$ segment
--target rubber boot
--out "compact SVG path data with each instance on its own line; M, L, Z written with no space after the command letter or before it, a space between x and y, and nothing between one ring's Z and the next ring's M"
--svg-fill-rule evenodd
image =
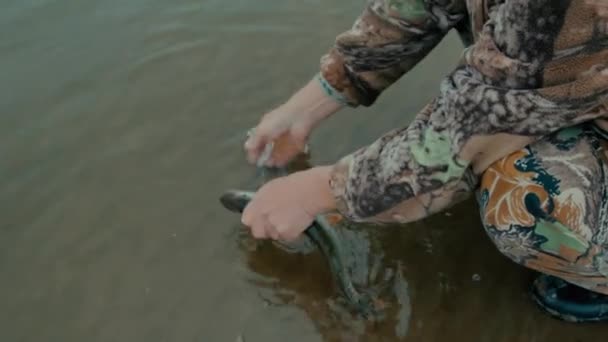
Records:
M532 298L540 307L544 311L552 316L561 320L578 323L608 321L608 296L585 289L567 282L559 278L547 275L541 274L536 279L533 284L531 292Z

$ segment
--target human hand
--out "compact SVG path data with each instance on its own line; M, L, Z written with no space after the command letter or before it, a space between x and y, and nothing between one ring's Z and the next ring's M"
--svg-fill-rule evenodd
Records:
M286 103L274 110L264 115L252 134L246 142L245 147L248 161L253 164L257 164L267 145L275 143L273 147L273 152L269 159L264 161L264 166L284 166L300 153L305 151L308 138L313 129L323 120L341 109L343 105L337 102L326 94L318 81L313 79L305 86L291 97Z
M282 167L290 161L301 152L305 152L308 138L314 126L314 122L304 114L298 113L287 108L279 107L263 116L260 122L255 129L250 132L250 135L244 146L247 154L247 158L250 163L258 163L261 159L263 152L267 145L272 144L272 153L267 159L262 160L263 166L277 166Z
M288 242L295 241L310 225L317 215L335 209L335 202L329 186L331 167L316 167L308 170L295 173L285 177L276 179L264 185L257 193L245 209L242 216L242 223L250 228L253 236L258 239L270 239Z

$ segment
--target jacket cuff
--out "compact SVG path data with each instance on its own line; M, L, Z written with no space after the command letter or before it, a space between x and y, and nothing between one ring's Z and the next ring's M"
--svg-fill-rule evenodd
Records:
M329 184L335 201L337 211L349 220L355 222L361 220L349 204L347 193L347 188L352 160L352 156L347 156L334 165L331 171Z

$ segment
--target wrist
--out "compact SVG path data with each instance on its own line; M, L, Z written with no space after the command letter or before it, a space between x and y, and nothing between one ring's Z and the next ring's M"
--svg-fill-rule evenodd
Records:
M334 211L337 207L336 201L331 188L330 183L331 173L333 169L333 166L319 166L311 169L308 171L312 172L316 180L315 183L318 185L316 190L318 199L318 201L316 204L318 207L319 213L324 213Z
M353 106L354 104L350 102L348 98L342 93L335 88L324 76L320 71L315 77L313 81L315 82L318 87L328 99L330 99L334 102L342 106Z
M344 105L328 95L324 90L322 86L317 79L313 79L309 83L296 93L285 103L281 106L283 110L296 114L302 123L312 128L325 119L342 109Z

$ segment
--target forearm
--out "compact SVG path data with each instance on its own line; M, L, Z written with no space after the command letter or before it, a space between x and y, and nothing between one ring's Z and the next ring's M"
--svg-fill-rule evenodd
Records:
M589 53L583 49L574 49L565 44L560 32L571 33L573 29L555 20L550 27L539 21L525 21L520 18L536 17L540 13L549 13L557 18L585 13L569 13L578 10L547 0L534 2L511 0L502 7L473 48L466 53L464 65L458 68L441 83L439 96L407 127L388 133L370 145L341 160L333 169L330 183L340 212L352 220L374 222L407 222L431 215L452 205L475 188L478 176L489 165L539 138L561 129L594 119L608 116L608 69L594 61L605 60L606 50ZM568 53L570 60L556 59L549 53L555 45L561 48L553 53L560 57ZM588 41L589 46L599 46L600 37ZM579 63L576 68L566 66L573 60Z
M330 177L330 187L335 197L335 203L338 210L351 220L360 222L389 223L393 222L406 223L427 217L452 205L468 197L476 185L477 180L471 169L471 162L454 152L450 132L438 132L434 127L431 112L433 106L428 106L408 128L398 129L388 133L370 145L344 158L334 165Z
M423 2L416 0L372 0L351 29L338 36L334 45L326 55L322 57L320 71L310 82L292 96L281 108L304 115L312 122L318 123L346 106L371 105L379 94L403 74L412 68L437 45L449 30L464 17L464 2L460 0L451 0L442 6L433 5L427 9L420 7Z
M289 112L298 113L311 128L315 126L325 119L342 109L345 105L334 98L323 89L322 85L317 78L313 78L303 87L291 96L280 108Z
M451 29L465 17L466 8L464 0L453 0L443 1L441 5L421 0L371 0L364 11L351 28L337 37L334 45L321 60L321 75L333 92L340 95L345 103L352 107L372 105L380 94L421 61L443 38Z

